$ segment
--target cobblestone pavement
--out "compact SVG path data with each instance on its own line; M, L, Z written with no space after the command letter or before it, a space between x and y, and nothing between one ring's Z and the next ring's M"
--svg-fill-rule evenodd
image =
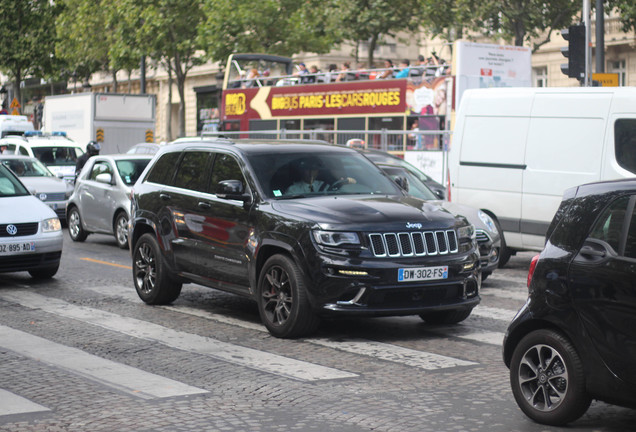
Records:
M142 304L132 288L129 253L118 249L111 237L91 235L85 243L71 243L66 234L62 269L53 281L35 282L26 274L0 274L0 431L54 432L59 431L381 431L385 432L430 431L538 431L565 430L537 425L525 418L514 403L508 381L508 371L501 361L501 343L507 324L526 298L525 278L532 253L513 256L508 267L496 271L482 286L482 303L466 321L456 326L427 326L417 317L402 317L325 321L313 337L297 340L282 340L271 337L260 323L256 306L249 300L194 285L185 285L181 297L170 307L153 307ZM588 413L566 430L593 431L635 430L636 411L594 402Z

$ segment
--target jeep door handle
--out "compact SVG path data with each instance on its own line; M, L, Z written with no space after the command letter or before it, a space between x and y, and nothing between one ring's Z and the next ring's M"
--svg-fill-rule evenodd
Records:
M162 200L166 201L171 200L171 196L168 194L164 193L160 193L159 195Z
M198 207L201 209L207 210L211 208L211 204L208 202L207 202L202 201L198 202Z
M589 246L583 246L580 251L581 255L596 257L605 257L606 255L606 251L602 250L596 250Z

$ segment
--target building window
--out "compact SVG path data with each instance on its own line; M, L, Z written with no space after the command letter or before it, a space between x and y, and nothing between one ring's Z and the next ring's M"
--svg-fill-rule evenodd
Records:
M619 86L625 86L626 80L626 61L624 58L623 60L609 61L608 66L608 73L617 73L618 75Z
M535 87L547 87L547 67L537 67L532 69L533 81Z

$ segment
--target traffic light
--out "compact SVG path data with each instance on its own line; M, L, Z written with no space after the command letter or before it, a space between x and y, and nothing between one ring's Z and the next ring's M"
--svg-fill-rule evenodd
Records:
M564 56L568 58L568 64L561 64L561 71L569 77L579 79L581 82L585 77L585 25L579 24L581 25L573 25L566 29L561 30L561 33L564 39L568 41L568 48L562 47L561 51Z

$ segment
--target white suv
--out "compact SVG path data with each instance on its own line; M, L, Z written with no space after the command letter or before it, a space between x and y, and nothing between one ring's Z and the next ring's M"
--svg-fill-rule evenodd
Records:
M84 153L83 147L65 136L67 135L62 132L54 132L51 134L46 134L40 131L27 132L23 135L14 135L5 137L0 140L0 148L6 147L4 153L24 155L35 157L48 167L55 175L73 183L75 176L75 166L78 157Z

